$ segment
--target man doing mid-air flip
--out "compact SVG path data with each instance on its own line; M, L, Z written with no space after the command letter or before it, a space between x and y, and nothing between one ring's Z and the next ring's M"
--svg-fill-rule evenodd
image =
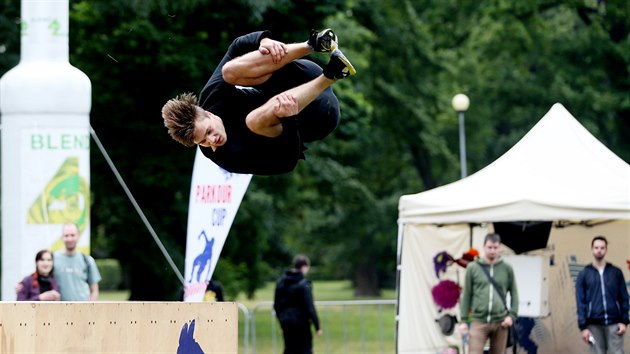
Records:
M229 172L262 175L272 175L290 172L295 168L299 159L304 159L305 143L321 140L336 129L340 119L339 103L331 87L338 79L357 74L354 67L338 48L337 36L330 28L319 32L312 31L307 42L287 44L271 39L269 31L254 32L237 38L232 43L200 94L199 101L192 93L186 93L168 101L162 109L162 117L171 137L185 146L199 145L204 155ZM323 69L314 62L301 58L314 52L330 52L330 60Z

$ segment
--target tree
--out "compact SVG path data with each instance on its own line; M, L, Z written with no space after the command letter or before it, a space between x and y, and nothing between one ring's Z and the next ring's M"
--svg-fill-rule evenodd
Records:
M71 61L91 78L93 86L92 124L147 217L177 263L183 266L187 201L194 153L171 141L161 123L160 108L170 98L181 92L200 90L231 41L239 35L258 29L264 24L264 16L282 16L282 26L275 26L279 37L288 42L300 38L304 40L309 31L294 25L300 22L317 24L329 12L334 12L340 2L330 1L311 10L313 0L289 3L256 2L256 7L249 1L149 1L141 2L86 0L72 3L71 44ZM92 224L98 230L97 237L107 238L105 253L119 259L126 270L132 300L149 300L180 297L178 280L166 265L161 254L112 176L100 153L92 149L92 185L94 190ZM226 264L217 270L231 272L226 278L239 279L236 288L226 283L226 290L237 290L252 294L269 268L263 259L267 236L261 211L248 206L250 197L246 197L223 255ZM259 191L255 180L250 188L254 196L275 192ZM298 22L291 21L291 11L303 13Z
M391 197L432 188L455 180L459 174L456 116L449 103L454 94L465 91L473 101L466 120L468 160L473 172L487 165L516 143L555 102L561 102L579 118L581 122L614 151L629 160L627 107L628 77L628 51L628 2L598 2L589 8L581 1L458 2L406 1L365 1L358 2L353 9L354 19L374 36L367 46L370 75L360 79L362 90L373 107L373 126L378 128L380 138L389 143L382 161L403 161L416 171L404 168L387 183L394 188L382 190L370 183L368 188L380 198ZM395 231L380 218L379 224L391 238ZM380 162L381 171L392 164ZM422 183L414 185L408 181L414 179ZM396 212L392 212L389 220L394 220Z
M372 295L394 282L396 255L396 225L398 197L449 183L459 178L457 118L449 103L454 94L464 91L473 101L466 115L467 149L471 174L487 165L516 143L555 102L562 102L590 131L626 161L630 160L630 127L628 90L630 3L619 0L602 2L530 0L507 2L498 0L479 2L417 0L413 1L332 0L268 1L151 0L139 2L116 0L71 0L70 61L91 77L93 89L92 125L174 261L183 269L187 205L194 152L172 142L161 125L159 110L165 101L183 91L198 92L232 39L241 34L269 26L277 38L286 42L303 41L309 28L333 27L340 35L341 48L358 70L358 76L337 83L334 89L341 102L342 124L327 140L309 145L306 162L300 162L295 172L281 176L253 177L222 253L216 272L230 297L242 292L251 295L264 281L274 279L295 253L308 253L314 265L313 277L352 278L358 295ZM179 282L168 266L97 149L92 148L93 233L98 253L119 258L128 275L133 300L177 299ZM0 11L0 26L8 36L0 40L0 74L17 63L18 47L17 0L3 0L8 11ZM324 64L326 55L316 54L311 59Z

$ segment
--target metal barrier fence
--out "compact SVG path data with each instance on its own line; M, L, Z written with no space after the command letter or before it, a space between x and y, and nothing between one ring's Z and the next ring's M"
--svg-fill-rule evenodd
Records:
M314 344L318 353L390 353L394 351L395 345L395 310L396 300L356 300L354 301L316 301L315 305L317 309L324 342L314 339ZM273 307L273 302L262 302L256 304L251 311L244 305L239 303L238 306L243 315L243 326L242 346L244 354L257 354L258 345L262 344L265 349L263 354L274 354L281 353L283 349L282 335Z

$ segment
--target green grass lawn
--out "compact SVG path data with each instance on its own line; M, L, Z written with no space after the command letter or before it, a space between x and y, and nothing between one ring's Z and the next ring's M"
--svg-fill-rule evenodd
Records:
M318 353L391 353L395 351L395 307L391 305L378 306L374 305L354 306L330 305L318 305L317 309L321 326L324 332L323 336L314 338L314 351ZM244 304L250 312L255 323L251 327L248 353L263 354L282 353L283 345L282 335L279 324L273 315L269 305L261 306L261 302L272 302L275 283L270 282L263 288L256 292L253 300L240 297L235 300ZM369 300L380 299L394 299L396 293L392 290L385 290L380 298L355 297L349 281L315 281L313 285L315 301ZM244 354L244 314L239 310L239 352ZM255 329L255 340L253 335Z
M353 294L354 291L351 285L350 281L314 281L313 283L314 297L316 301L328 301L351 300L382 299L395 299L395 291L392 289L383 291L379 298L355 297ZM265 301L273 301L275 283L269 281L264 287L256 291L254 295L254 299L250 300L241 294L235 301L245 304L249 308L249 304Z
M129 297L129 291L127 290L109 290L105 291L100 291L99 294L99 301L127 301Z
M314 352L318 353L391 353L395 351L395 307L391 305L334 306L318 305L317 309L321 326L324 332L323 336L314 338ZM279 324L272 314L270 305L261 304L273 301L275 283L270 282L256 292L251 300L241 295L233 300L246 306L254 323L250 325L248 353L267 354L278 354L283 352L283 340ZM396 299L394 290L383 290L381 297L376 298L354 297L350 281L314 281L313 286L315 301L339 301ZM103 301L126 301L129 295L129 291L101 291L99 299ZM239 310L239 353L245 353L245 317L243 311Z

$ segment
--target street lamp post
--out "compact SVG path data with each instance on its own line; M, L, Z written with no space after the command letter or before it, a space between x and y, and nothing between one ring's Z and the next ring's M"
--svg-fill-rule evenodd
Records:
M467 110L469 108L470 102L469 98L464 94L461 93L454 96L452 100L452 105L454 109L458 114L459 122L459 130L460 152L461 179L467 176L466 150L465 131L464 118L464 114Z

